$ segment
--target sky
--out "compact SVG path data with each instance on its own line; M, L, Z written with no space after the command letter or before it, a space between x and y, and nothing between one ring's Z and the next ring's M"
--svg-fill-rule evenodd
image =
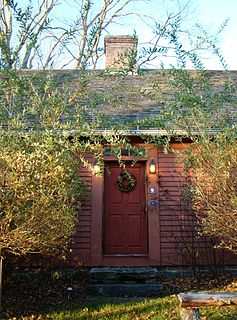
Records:
M200 22L207 26L207 28L216 30L221 23L226 19L229 19L227 26L224 31L220 39L220 47L224 57L228 65L229 69L237 70L237 43L236 39L237 31L237 0L194 0L193 3L194 3L193 7L196 8L196 16ZM210 60L208 63L209 68L215 68L216 64Z
M184 16L184 24L186 24L187 28L197 22L201 23L209 32L216 32L221 24L227 19L229 19L227 27L219 39L219 45L229 69L237 69L237 43L236 39L237 31L237 0L191 0ZM146 2L137 0L129 9L130 10L146 16L150 16L156 19L165 19L166 15L166 11L171 12L176 10L178 1L176 0L150 0ZM132 16L123 22L123 25L114 25L109 34L132 34L135 28L140 42L144 42L152 36L150 28L142 23L140 19L136 16ZM209 69L217 69L221 68L219 61L216 59L207 57L205 60L206 67ZM187 1L179 0L180 5L187 3ZM70 14L73 14L73 7L72 10ZM146 22L150 20L147 18ZM96 0L95 3L100 1Z
M218 44L227 63L229 69L237 70L237 43L236 39L237 35L237 0L191 0L186 11L184 14L184 27L188 28L198 22L203 25L206 30L211 33L216 33L222 23L227 19L229 19L228 23L222 34L218 37ZM144 4L140 4L141 7L140 12L144 12L148 15L166 17L166 11L171 12L177 8L177 0L152 0L145 6ZM207 69L217 69L221 68L219 61L212 56L212 58L206 57L205 62ZM137 24L137 31L141 41L145 41L145 39L149 37L149 30L144 30L144 26ZM188 1L182 1L183 5ZM126 31L125 27L124 31Z
M129 16L123 20L118 21L118 23L113 25L109 30L109 35L116 35L133 34L135 29L140 43L144 43L152 37L152 32L148 25L148 24L152 24L152 18L161 21L165 19L168 12L173 12L177 11L177 6L189 3L183 17L183 27L191 30L195 30L193 26L197 22L204 26L206 30L211 33L214 33L226 19L229 19L227 26L218 39L218 44L230 70L237 70L237 41L235 40L237 33L237 0L153 0L136 0L126 9L130 12L136 13L136 15ZM60 12L57 13L56 18L64 20L71 19L75 19L78 14L79 8L76 1L80 4L81 0L61 0L62 5ZM221 69L221 66L218 60L208 56L205 56L205 65L207 69ZM101 4L102 0L94 0L95 6ZM168 65L173 60L167 61ZM33 2L37 2L39 0L33 0Z

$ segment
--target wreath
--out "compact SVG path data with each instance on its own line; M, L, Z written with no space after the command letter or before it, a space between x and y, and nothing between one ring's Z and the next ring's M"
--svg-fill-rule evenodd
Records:
M135 176L131 173L127 171L123 171L116 177L116 181L115 182L118 189L122 192L129 192L135 189L136 184L136 180Z

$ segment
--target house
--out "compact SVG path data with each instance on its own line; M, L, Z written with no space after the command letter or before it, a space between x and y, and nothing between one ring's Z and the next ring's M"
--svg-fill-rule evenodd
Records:
M86 168L80 169L80 175L85 181L92 197L84 200L79 215L79 220L72 246L71 261L72 265L101 266L177 266L217 264L233 265L237 262L236 257L221 250L214 250L211 241L200 237L195 230L196 226L192 210L188 204L189 199L184 199L183 191L189 182L189 177L182 174L182 164L177 162L175 152L179 152L189 146L190 142L187 138L170 140L172 151L165 153L162 147L155 147L151 144L144 145L144 135L158 134L165 137L165 129L141 126L131 128L127 133L132 147L128 149L121 148L121 158L125 164L125 171L121 168L116 157L112 155L110 146L104 145L104 166L100 175L93 174ZM141 75L125 75L119 85L116 75L108 77L94 78L90 84L94 91L113 95L115 92L124 103L123 108L113 109L101 101L101 106L115 123L119 124L126 120L132 121L142 119L148 115L156 116L162 107L162 101L145 93L152 91L152 87L157 80L157 74L150 70ZM106 38L106 66L110 69L111 61L120 54L134 45L132 38L127 36L120 37ZM222 86L225 79L230 76L237 81L237 72L210 71L210 75L217 90ZM165 80L159 77L159 85L165 90ZM59 76L67 77L68 71L62 71ZM89 161L94 164L95 159L88 157ZM134 155L138 162L133 163ZM170 94L167 89L166 95Z
M197 225L186 188L190 183L190 177L184 174L182 163L178 162L176 154L188 147L191 142L187 135L174 125L175 136L170 139L170 151L165 152L163 146L154 144L154 139L165 140L168 133L165 127L158 127L153 121L160 114L164 104L164 99L171 101L174 97L162 73L147 71L141 74L136 73L125 53L125 70L121 69L119 58L116 62L119 66L119 71L112 68L114 59L123 55L124 50L134 50L134 42L132 37L123 36L121 37L106 38L106 64L108 72L94 71L87 71L91 79L86 84L86 89L90 91L94 100L93 109L87 109L87 101L83 101L86 121L90 122L92 118L96 116L98 110L106 114L116 131L116 135L128 137L130 145L119 148L119 157L123 162L123 168L118 161L118 157L113 154L111 144L104 142L103 147L103 165L100 169L100 174L96 174L96 166L93 172L86 168L80 168L79 174L84 181L91 196L82 199L82 205L78 213L78 223L72 243L69 261L71 265L100 266L157 266L161 267L209 265L213 264L224 265L236 265L236 257L221 250L214 250L211 240L201 237L197 231ZM74 88L80 81L81 71L77 70L53 70L49 72L57 78L59 85L67 83ZM229 76L237 84L237 72L209 71L213 86L217 91L222 90L224 82ZM96 133L101 136L108 129L107 124L102 122ZM91 166L97 165L96 159L89 155L87 159ZM147 118L151 118L150 123L143 120ZM129 124L124 131L124 123ZM196 70L189 73L195 74Z

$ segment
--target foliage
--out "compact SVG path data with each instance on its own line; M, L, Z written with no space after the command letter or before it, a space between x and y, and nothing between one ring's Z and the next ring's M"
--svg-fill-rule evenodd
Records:
M136 180L135 176L131 173L127 171L122 171L116 178L116 185L119 190L123 192L128 192L133 191L136 185Z
M201 224L203 233L218 239L219 246L237 253L237 184L236 186L237 157L236 132L229 131L215 137L214 141L209 143L196 145L193 156L188 159L192 158L192 172L194 188L194 204L199 220Z
M60 67L64 67L70 64L79 69L84 69L91 65L94 69L104 52L102 43L102 39L111 25L118 20L132 13L124 11L135 0L106 0L95 3L92 0L74 1L69 5L75 7L75 12L79 12L73 22L68 16L66 22L55 18L62 7L67 9L68 3L61 3L57 0L40 0L37 4L31 1L1 0L1 9L0 13L1 19L0 46L0 67L11 68L52 68L58 63Z
M216 39L211 38L205 30L201 28L202 35L192 50L185 51L177 33L178 24L170 35L170 41L175 45L178 62L178 67L173 66L168 70L162 69L157 72L157 78L151 84L153 90L146 95L163 102L160 114L140 120L139 125L149 127L155 127L166 132L166 138L159 136L148 138L151 143L163 144L165 148L172 139L181 142L188 138L192 145L177 158L183 161L192 178L192 202L196 211L196 217L201 225L203 234L213 237L217 240L220 246L236 253L236 238L237 234L236 219L236 98L236 81L231 72L222 71L222 82L215 77L216 72L207 71L199 55L199 44L205 44L207 48L211 48L214 53L218 57L223 68L226 68L226 64L216 44ZM191 63L194 70L190 71L185 68ZM225 23L221 26L220 31L225 27Z
M1 0L0 23L1 30L0 35L0 68L35 68L44 69L72 67L79 69L96 68L101 61L104 54L103 41L105 35L109 33L113 24L126 22L126 18L130 16L148 28L151 34L151 39L147 39L146 44L140 45L138 51L135 49L126 54L127 64L126 69L133 70L135 64L139 70L144 65L149 67L153 60L157 68L157 58L177 56L178 50L183 53L178 55L178 60L183 61L182 57L188 50L184 45L180 47L179 42L185 43L189 36L199 49L206 48L198 35L193 36L189 31L185 31L182 25L190 1L184 1L185 5L178 3L176 9L174 4L162 19L162 12L159 19L155 16L142 14L140 8L141 3L134 0L102 0L98 1L86 0L74 0L70 2L54 0L27 1ZM68 10L69 6L74 8L73 20L65 14L61 15L60 12ZM208 43L209 48L215 52L214 41ZM197 33L204 32L200 27ZM195 59L191 50L189 54ZM141 0L145 3L150 1Z
M186 137L192 142L190 147L183 153L179 157L184 163L192 178L193 191L192 192L192 199L198 220L201 225L203 234L208 235L215 238L221 247L228 249L236 253L236 238L237 234L236 217L236 170L237 166L236 157L236 83L231 77L231 73L224 73L227 79L224 83L220 84L217 90L213 83L213 73L203 70L190 71L182 69L171 68L169 71L164 70L161 76L166 78L167 83L166 92L159 91L159 95L166 94L166 99L163 110L156 120L160 127L166 129L168 133L168 137L176 137L177 141L182 142ZM171 92L167 100L167 91ZM144 123L149 123L149 119L146 119Z
M103 1L97 10L94 9L95 5L92 0L78 1L72 1L76 12L78 9L78 15L76 21L64 24L55 19L53 15L62 4L57 0L41 0L36 4L31 1L27 1L1 0L1 9L0 13L1 19L0 45L1 67L14 68L14 67L25 68L39 67L44 69L52 67L57 59L67 51L68 56L66 64L72 59L78 68L85 68L90 63L96 64L102 51L99 46L102 34L115 19L122 16L124 8L133 0Z
M84 69L90 64L96 66L100 53L99 44L102 34L108 26L123 10L130 1L104 1L105 6L93 16L94 3L90 0L82 1L78 20L74 27L54 36L55 44L44 64L39 53L44 34L52 31L49 17L58 2L54 0L49 1L41 0L37 13L31 2L23 9L16 2L2 0L2 7L1 58L1 66L4 71L0 87L1 110L1 170L3 177L1 185L2 191L2 203L6 202L9 212L2 209L2 220L9 220L3 228L4 232L8 232L8 226L12 213L16 218L10 229L21 221L17 217L21 208L17 206L12 210L13 195L21 191L27 210L25 216L43 207L39 195L43 192L36 188L38 179L43 185L46 172L51 172L52 185L57 184L60 179L68 183L72 191L70 201L74 202L75 196L74 189L75 185L71 173L75 171L74 157L78 157L83 164L92 170L92 165L85 158L87 151L92 152L100 160L103 153L102 142L113 146L115 154L119 155L121 147L129 144L128 139L119 134L118 128L113 127L109 134L105 132L99 136L97 129L106 128L111 129L110 122L106 116L102 119L97 107L105 102L116 106L123 103L113 96L92 92L90 88L91 77L82 72L74 88L51 77L50 73L31 75L25 73L17 74L13 69L18 67L31 68L36 53L44 69L54 60L54 49L61 45L63 51L80 34L78 55L71 53L79 68ZM159 77L165 79L169 93L165 92L164 105L159 115L150 119L142 119L138 124L148 126L151 121L153 127L166 130L168 136L164 139L159 137L146 139L151 142L163 141L163 145L167 145L171 137L176 136L180 140L180 134L193 140L197 149L201 145L210 147L214 131L225 132L231 125L234 111L230 106L234 104L234 86L231 81L227 82L218 93L212 89L211 78L205 70L202 62L197 53L204 43L220 57L221 55L213 40L209 38L207 33L202 28L203 38L198 37L193 50L185 49L180 38L182 10L176 14L168 16L164 25L156 24L155 42L151 48L144 50L137 67L163 54L167 54L170 46L175 53L179 70L172 66L169 71L162 69L152 87L156 92L154 99L162 97L162 88L160 88ZM133 49L124 55L129 57L127 71L133 71L137 51ZM26 198L26 191L22 189L23 183L30 189L29 195L36 194L38 203ZM47 208L53 207L54 193L51 198L46 196L49 192L49 187L42 187L48 201ZM64 188L57 196L61 199L63 208L68 199ZM188 62L197 69L196 73L185 70ZM13 30L19 30L18 43L12 34ZM128 129L135 124L123 123L120 127ZM22 181L22 170L29 173ZM164 38L168 45L160 46L160 42ZM59 163L63 166L62 171L56 169ZM223 66L225 67L224 59L220 59ZM134 34L134 42L138 41ZM190 165L190 157L186 165ZM20 27L14 29L15 24Z
M213 90L213 84L208 72L204 71L192 77L187 71L175 71L173 80L175 89L175 101L168 105L169 115L171 114L178 129L182 129L193 142L183 158L186 168L191 169L190 173L192 177L193 189L193 200L198 219L201 224L203 234L208 235L215 238L221 247L228 249L236 253L236 238L237 234L236 217L236 178L235 174L237 166L236 151L236 125L235 121L236 117L235 105L236 101L235 88L235 83L230 78L226 81L219 91Z
M121 145L125 146L128 142L126 137L121 137L113 131L100 135L102 119L106 116L97 109L103 97L98 97L90 87L91 82L97 74L79 72L75 75L67 76L67 84L55 73L47 72L47 73L20 71L6 69L1 72L0 93L0 152L0 226L1 230L0 243L1 256L7 251L20 255L30 252L56 252L61 246L65 246L73 233L76 221L76 213L80 205L79 196L86 191L84 185L76 174L82 165L93 172L93 161L86 156L90 154L98 159L100 165L103 154L102 142L113 146L115 154L119 154Z
M0 95L1 110L0 147L0 245L1 257L8 251L20 255L32 252L52 252L57 253L60 248L65 246L73 233L76 221L76 210L80 207L79 196L84 192L85 187L76 174L81 164L86 162L85 157L86 152L96 150L96 146L87 141L80 141L77 137L92 131L93 123L89 124L84 120L90 108L85 112L82 108L80 100L85 98L84 92L87 81L82 77L76 89L70 90L66 86L59 88L58 83L49 74L36 76L7 70L1 74ZM75 133L72 142L71 130Z
M59 0L54 0L48 1L44 0L40 1L37 9L34 8L32 1L28 1L27 6L22 5L20 6L15 0L1 0L1 9L0 13L1 19L0 46L0 63L1 67L10 68L18 66L24 68L31 67L33 62L32 61L37 53L43 37L50 26L50 14L52 10L57 4Z
M30 252L45 252L49 251L57 253L61 246L66 244L73 232L76 221L76 214L75 210L79 205L77 198L83 191L82 186L76 175L78 167L78 162L71 151L68 141L46 134L17 135L2 133L0 137L0 174L1 178L0 185L0 215L1 219L0 228L0 247L2 256L7 251L12 253L21 255Z

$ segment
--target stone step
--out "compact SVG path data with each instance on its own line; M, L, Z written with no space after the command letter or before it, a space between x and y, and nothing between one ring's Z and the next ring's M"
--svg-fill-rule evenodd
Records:
M158 272L157 268L149 267L104 267L100 268L91 268L89 275L89 279L90 283L156 283L158 276Z
M149 296L161 296L163 292L163 286L160 284L107 284L90 284L86 286L86 294L90 295L99 296L140 296L144 297Z

